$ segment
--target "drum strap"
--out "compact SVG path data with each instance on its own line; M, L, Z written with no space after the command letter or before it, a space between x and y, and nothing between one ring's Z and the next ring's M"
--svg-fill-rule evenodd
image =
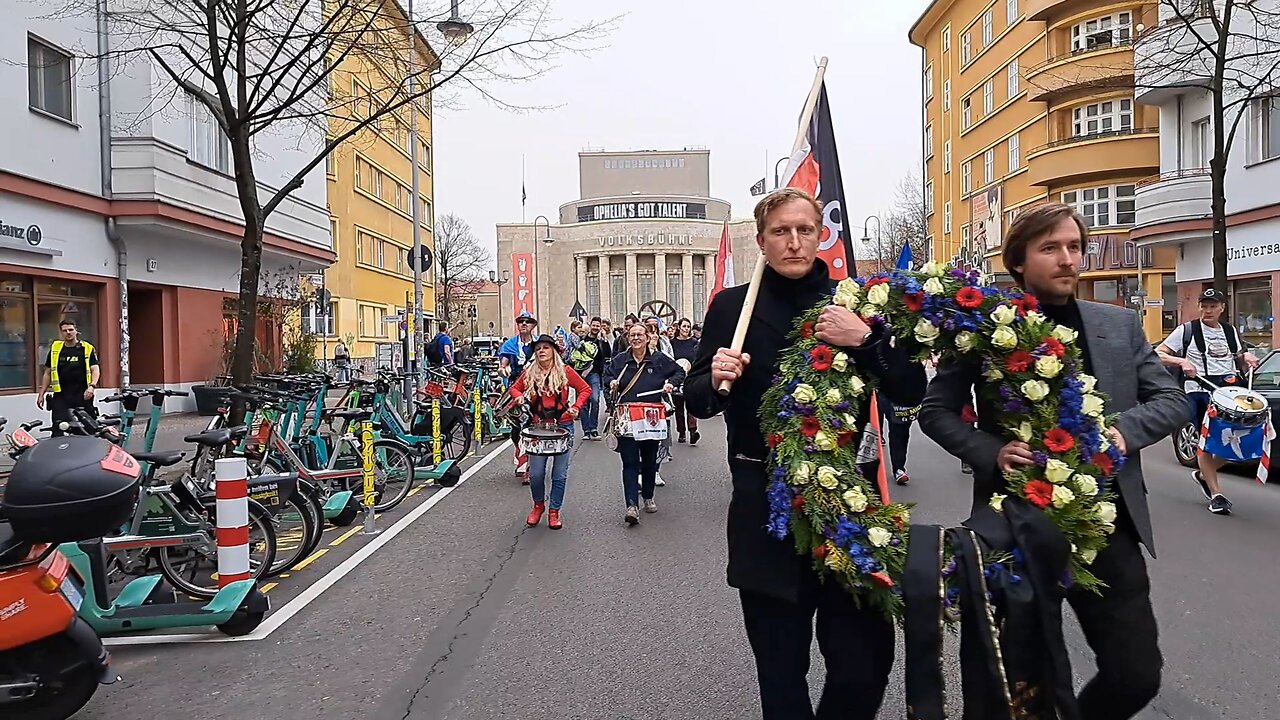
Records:
M633 389L645 367L647 366L648 361L646 360L639 364L636 372L630 381L622 391L618 394L618 398L622 398Z

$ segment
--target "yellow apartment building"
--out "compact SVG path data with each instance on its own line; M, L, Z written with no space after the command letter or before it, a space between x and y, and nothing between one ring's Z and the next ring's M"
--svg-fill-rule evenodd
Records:
M327 159L328 199L336 260L325 272L325 286L332 298L329 317L303 317L312 330L323 336L325 356L331 358L335 341L343 339L355 364L367 364L399 356L399 326L385 317L405 313L406 297L412 302L413 271L408 262L413 244L411 173L414 158L410 155L409 109L406 105L397 116L387 115L343 144ZM393 78L394 69L374 66L363 53L350 53L331 71L330 84L337 115L359 114L364 103L404 81L403 77ZM434 252L433 228L434 218L432 170L432 119L430 99L424 98L417 109L418 157L422 245ZM433 272L424 273L424 317L432 318L435 305ZM424 38L418 36L419 67L430 67L438 62ZM387 42L408 50L408 39L402 25L386 32ZM395 0L384 0L384 12L404 14ZM345 120L335 118L330 125L337 133Z
M1133 40L1146 25L1155 25L1156 2L1092 0L934 0L909 32L910 41L923 49L924 178L931 247L935 258L984 269L999 281L1012 282L999 260L1003 234L1021 211L1040 202L1061 201L1076 207L1091 227L1082 268L1079 297L1142 309L1147 336L1155 341L1176 326L1177 295L1173 249L1139 250L1129 234L1135 220L1135 189L1159 172L1158 110L1134 102Z

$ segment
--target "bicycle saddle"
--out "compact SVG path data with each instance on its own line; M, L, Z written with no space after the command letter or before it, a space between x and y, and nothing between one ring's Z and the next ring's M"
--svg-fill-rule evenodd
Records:
M208 430L195 434L184 437L184 442L193 443L212 448L220 447L227 444L232 441L234 434L232 428L220 428L218 429Z
M163 451L161 452L152 452L148 453L144 452L131 453L134 458L141 462L146 462L161 467L171 466L183 460L184 454L182 451Z

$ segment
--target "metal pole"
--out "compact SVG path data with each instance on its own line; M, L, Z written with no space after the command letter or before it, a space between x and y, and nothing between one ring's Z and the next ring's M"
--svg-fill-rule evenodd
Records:
M420 382L419 360L424 350L423 317L423 261L421 227L422 202L420 197L419 148L417 125L419 100L415 99L410 102L410 119L409 123L411 164L412 224L414 284L414 333L411 339L412 347L410 371L415 389ZM417 66L416 32L414 18L414 0L408 0L407 5L409 48L407 91L411 99L417 92L416 70Z

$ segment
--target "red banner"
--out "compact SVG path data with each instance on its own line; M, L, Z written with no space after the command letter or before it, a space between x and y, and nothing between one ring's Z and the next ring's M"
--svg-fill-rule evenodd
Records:
M788 178L784 185L803 189L816 197L823 206L823 226L818 256L826 262L830 276L834 281L857 275L852 249L852 237L844 216L845 201L832 121L825 86L822 86L806 136L806 146L793 156L788 168Z
M534 255L530 253L512 253L511 281L513 297L513 319L526 312L536 317L536 281L534 263Z

